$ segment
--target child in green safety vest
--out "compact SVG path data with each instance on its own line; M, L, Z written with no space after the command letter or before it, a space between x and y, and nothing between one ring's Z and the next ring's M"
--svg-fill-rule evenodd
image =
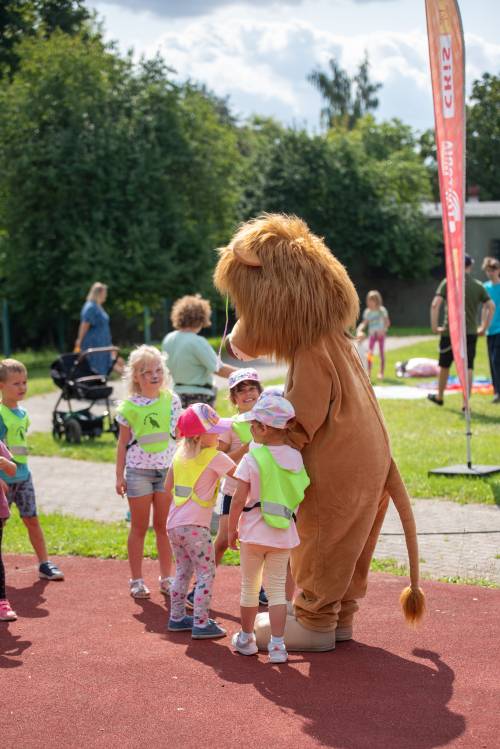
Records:
M167 471L172 461L176 448L176 425L182 409L179 397L167 389L168 377L163 356L154 346L141 345L130 354L124 375L129 397L118 406L117 420L119 424L119 434L116 464L116 492L128 498L131 523L128 541L128 553L131 575L129 582L129 591L133 598L147 598L151 595L142 575L145 535L149 526L150 513L153 508L153 522L160 569L159 586L161 594L169 595L171 579L172 554L166 530L168 507L164 485Z
M0 470L0 477L7 485L7 498L9 505L15 504L28 533L30 541L38 558L38 578L50 580L64 580L64 574L56 564L49 560L44 535L37 514L35 493L31 475L28 465L28 447L26 434L29 426L29 418L25 409L20 406L20 401L24 400L27 390L27 370L20 361L13 359L6 359L0 362L0 389L2 396L2 403L0 407L0 438L7 446L14 459L17 469L15 475L11 476Z
M171 504L167 525L168 533L176 562L176 575L170 591L171 606L168 627L169 631L190 631L193 639L219 638L226 635L226 631L208 616L215 573L215 561L210 529L211 519L221 477L233 473L236 465L231 458L217 449L218 435L226 431L231 425L230 419L220 419L215 411L206 403L196 403L187 408L178 420L178 430L183 439L167 475L166 486L168 500ZM196 578L193 616L186 615L186 596L193 571Z
M262 387L258 372L252 368L241 368L230 374L228 381L230 400L237 410L238 414L245 413L252 409L262 391ZM237 464L248 451L249 445L252 439L248 423L233 421L231 428L219 436L219 449L224 452ZM236 489L237 482L231 477L226 477L221 485L222 502L217 535L214 542L215 561L216 565L220 563L228 546L228 536L227 532L229 512L232 497ZM194 586L186 598L186 607L192 608L195 590ZM263 605L267 605L267 596L262 588L259 595L259 602Z
M269 602L271 637L268 647L270 663L281 663L288 659L284 637L287 608L287 574L290 550L300 543L295 523L295 515L309 483L300 452L286 444L286 430L295 417L294 407L285 397L264 392L250 411L238 417L243 423L250 423L253 440L256 444L242 459L234 475L237 480L237 488L232 500L229 516L228 537L230 548L236 548L238 537L240 544L241 594L240 600L241 631L234 635L232 642L236 650L243 655L255 655L258 650L254 634L254 627L258 606L258 596L264 574Z

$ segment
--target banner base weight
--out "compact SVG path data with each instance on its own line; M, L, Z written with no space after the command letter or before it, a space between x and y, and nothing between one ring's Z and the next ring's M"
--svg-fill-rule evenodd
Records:
M458 476L460 475L474 477L482 477L491 475L500 471L500 465L473 465L470 467L465 464L460 464L433 469L428 471L428 475L435 475Z

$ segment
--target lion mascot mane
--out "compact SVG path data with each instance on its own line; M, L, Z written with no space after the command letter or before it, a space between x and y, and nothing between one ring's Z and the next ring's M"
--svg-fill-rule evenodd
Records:
M311 481L296 520L301 543L291 554L292 573L300 592L294 600L294 612L287 617L285 637L289 650L333 650L336 641L350 639L358 600L365 595L370 562L391 496L403 524L409 556L411 585L402 593L401 601L407 621L414 624L424 612L424 600L419 581L416 530L408 494L393 460L385 425L371 385L348 332L355 324L359 310L358 295L344 267L300 218L278 214L265 214L242 225L226 248L222 248L213 279L220 293L228 294L239 318L228 340L228 351L244 360L266 355L289 364L285 394L296 410L296 423L289 431L289 445L300 449ZM269 638L268 614L259 614L256 625L258 647L265 647Z

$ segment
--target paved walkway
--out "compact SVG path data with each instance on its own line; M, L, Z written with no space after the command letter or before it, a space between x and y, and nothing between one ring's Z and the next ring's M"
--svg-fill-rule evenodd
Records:
M418 530L422 571L436 577L484 578L500 584L500 550L500 507L473 504L465 505L445 501L421 499L414 501L414 511ZM29 458L35 480L39 507L46 512L59 512L89 519L104 521L123 520L128 506L114 491L114 465L107 463L98 463L58 458L35 457ZM399 517L391 504L375 554L378 559L393 558L402 564L407 564L407 553Z

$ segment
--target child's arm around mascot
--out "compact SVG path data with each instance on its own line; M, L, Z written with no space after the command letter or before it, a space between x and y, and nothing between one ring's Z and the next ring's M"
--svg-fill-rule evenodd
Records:
M311 482L296 521L301 542L292 554L292 572L300 592L294 602L294 615L288 617L285 639L289 650L327 650L335 648L335 641L352 638L354 613L366 591L369 566L390 497L394 500L403 524L409 556L411 586L402 593L403 610L408 621L415 623L424 612L424 598L419 586L418 553L415 524L408 495L392 457L384 422L372 389L347 330L355 325L359 309L357 293L345 270L320 239L297 217L269 213L242 225L226 248L221 249L214 279L218 289L230 297L239 318L229 340L234 355L243 359L266 355L289 363L285 395L296 408L296 425L290 434L290 443L301 450ZM259 647L268 643L267 615L262 615L256 629Z

